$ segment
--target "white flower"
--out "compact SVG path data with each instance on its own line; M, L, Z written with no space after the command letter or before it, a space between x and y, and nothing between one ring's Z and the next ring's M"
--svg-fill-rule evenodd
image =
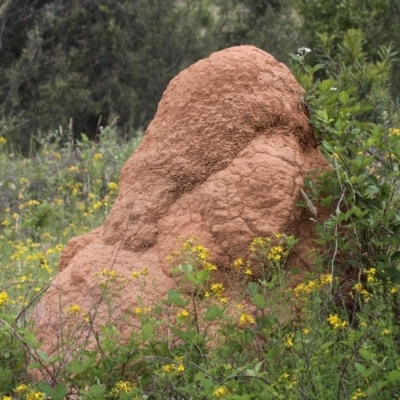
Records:
M300 54L304 54L305 55L311 52L311 49L306 47L302 47L298 49L298 53Z

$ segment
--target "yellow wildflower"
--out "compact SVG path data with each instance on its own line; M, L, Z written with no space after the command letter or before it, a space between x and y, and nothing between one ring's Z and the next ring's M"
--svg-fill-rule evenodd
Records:
M28 390L29 388L30 387L25 384L21 384L14 390L18 393L22 393Z
M397 285L392 286L390 290L391 293L394 294L399 292L399 285L395 284Z
M74 314L80 313L82 311L81 307L77 304L75 304L71 306L64 309L64 312Z
M137 306L136 308L135 306L134 312L136 315L140 315L147 314L151 311L150 310L148 307L141 307Z
M110 191L114 191L118 189L118 184L114 182L109 182L108 185L108 187Z
M214 390L214 392L212 394L213 397L221 398L224 397L229 394L229 392L226 386L221 386Z
M281 260L284 255L284 250L282 246L273 246L270 250L267 256L267 258L268 260L277 261Z
M217 270L217 266L213 264L206 261L204 261L204 268L209 271L213 271Z
M175 370L175 365L173 364L167 364L162 367L162 370L167 373L172 372Z
M8 292L3 291L1 292L0 293L0 307L1 307L8 302L9 302L9 297L7 293Z
M102 275L107 278L115 278L117 277L117 273L113 270L111 270L103 269L102 271Z
M183 372L185 371L185 367L181 364L177 366L176 369L177 372Z
M8 141L2 136L0 136L0 145L2 145L6 143Z
M219 284L212 284L211 286L211 290L214 294L218 296L222 296L223 293L225 289L223 285L224 284L217 283Z
M351 398L351 400L356 400L363 397L366 397L366 393L362 392L361 389L358 388L353 394Z
M242 313L239 318L239 323L238 323L240 328L245 328L247 327L255 324L255 318L250 314L246 313Z
M253 275L253 274L250 268L246 268L245 273L244 271L245 274L251 276L249 275Z
M294 336L293 334L290 334L286 335L284 339L285 345L285 346L289 348L293 346L294 345L293 338L294 340Z
M243 266L243 262L242 258L240 258L236 259L233 263L233 266L237 269L241 268Z
M100 153L96 153L95 155L94 153L93 160L96 161L101 160L103 157L104 156Z
M257 238L254 238L249 246L249 250L252 252L254 252L261 248L265 245L265 243L264 239L260 237L255 237ZM269 239L266 239L267 242L269 242Z
M364 272L367 276L367 281L368 283L372 283L376 281L375 274L376 276L376 270L375 268L371 268L369 269L364 271Z
M135 387L136 386L132 383L127 381L121 381L117 382L111 392L111 394L128 393L132 391Z
M342 329L346 327L348 324L348 322L344 320L342 320L335 314L330 314L330 315L327 320L335 329L342 328Z
M385 328L384 330L383 328L382 334L385 335L389 335L391 332L389 329Z
M36 392L32 392L26 395L26 400L45 400L45 396L43 392L39 391L34 391Z
M182 310L181 312L177 313L177 317L180 318L185 319L189 318L190 315L187 310Z

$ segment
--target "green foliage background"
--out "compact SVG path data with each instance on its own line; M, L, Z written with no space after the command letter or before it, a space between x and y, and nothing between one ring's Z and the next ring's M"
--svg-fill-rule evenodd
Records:
M267 49L283 59L294 44L290 34L293 29L292 24L282 23L290 19L288 2L265 1L197 0L186 1L164 0L133 1L129 0L79 0L35 1L4 1L0 9L0 110L2 117L2 131L26 152L30 137L39 131L46 132L70 125L77 136L83 132L93 138L97 135L99 126L112 125L118 126L120 135L132 135L136 129L147 126L153 117L162 94L170 80L181 70L216 50L238 44L251 43Z

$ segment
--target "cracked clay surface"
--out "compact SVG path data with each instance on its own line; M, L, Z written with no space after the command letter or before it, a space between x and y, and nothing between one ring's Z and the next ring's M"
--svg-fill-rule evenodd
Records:
M34 311L33 317L41 340L50 349L55 347L63 324L63 309L76 303L86 310L95 310L98 323L103 323L108 314L103 303L96 309L100 297L99 278L103 269L113 269L118 275L117 281L121 284L113 299L113 319L117 322L120 315L135 306L140 287L130 277L132 273L147 268L149 272L148 279L157 285L157 293L153 293L154 298L164 296L174 284L165 258L177 249L176 236L184 238L195 236L209 249L222 275L229 272L230 264L236 257L246 258L248 245L255 236L266 236L279 232L296 235L300 240L297 252L301 256L311 249L312 225L305 211L297 208L304 177L309 171L326 165L317 148L301 98L303 91L288 69L268 54L252 46L239 46L217 52L187 68L171 81L160 102L154 119L151 123L141 144L126 163L121 172L119 195L104 225L85 235L70 240L61 256L58 274ZM146 302L153 300L150 294Z

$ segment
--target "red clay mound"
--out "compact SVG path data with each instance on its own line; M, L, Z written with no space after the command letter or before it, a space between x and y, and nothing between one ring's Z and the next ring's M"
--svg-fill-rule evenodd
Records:
M198 237L198 241L209 249L217 266L226 272L234 258L247 258L249 242L256 236L268 236L281 231L301 238L297 253L301 257L310 249L311 223L296 206L301 197L300 192L304 176L311 170L326 165L316 145L301 98L303 91L288 68L263 51L251 46L239 46L218 52L186 69L171 81L159 104L157 113L140 146L127 162L121 173L119 195L104 225L88 234L71 240L63 252L60 262L60 271L35 310L34 317L41 339L48 349L54 349L58 344L62 329L66 329L64 310L74 304L95 314L97 323L103 323L111 317L105 301L99 302L102 291L98 281L107 277L121 283L121 290L114 292L112 318L117 321L120 316L135 305L140 291L139 284L130 278L132 273L147 268L150 280L154 280L158 297L164 296L173 285L168 264L165 260L177 247L176 237ZM78 334L84 339L88 333L81 327ZM108 275L101 272L105 269L114 271ZM123 283L125 279L130 281L128 287Z

